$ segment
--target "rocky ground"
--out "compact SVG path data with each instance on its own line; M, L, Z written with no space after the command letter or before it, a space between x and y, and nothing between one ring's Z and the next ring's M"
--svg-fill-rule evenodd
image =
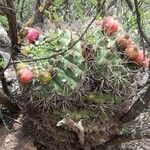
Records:
M9 130L6 124L5 125L1 125L0 136L0 149L3 150L37 150L33 143L32 144L32 140L28 138L26 139L21 139L20 137L22 124L21 123L21 118L23 117L19 116L18 119L14 120L13 127Z
M150 111L148 110L147 110L145 111L139 115L136 119L132 124L128 126L127 124L127 127L131 130L129 131L131 136L129 139L131 139L126 141L126 139L124 140L127 142L122 142L120 146L120 149L125 150L149 150L150 148Z
M107 146L106 150L149 150L150 148L150 111L145 111L145 112L140 114L140 116L136 118L136 121L131 124L133 125L128 125L125 127L130 127L128 132L130 132L131 137L126 137L130 139L122 139L123 142L119 145L116 145L116 143L111 144ZM22 115L19 115L17 119L15 119L11 122L9 123L13 123L12 127L10 129L9 125L1 122L0 131L0 150L37 150L36 146L33 144L32 140L29 135L25 138L21 138L22 119Z

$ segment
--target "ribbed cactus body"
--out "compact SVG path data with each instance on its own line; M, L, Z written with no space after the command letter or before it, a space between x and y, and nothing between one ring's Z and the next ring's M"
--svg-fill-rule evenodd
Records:
M92 33L92 29L87 32L85 36L87 40L88 43L95 46L94 51L94 64L91 71L92 71L94 79L93 84L91 81L91 84L87 84L89 89L90 89L98 95L101 93L107 97L111 92L112 94L113 95L108 97L112 100L116 99L115 101L121 98L125 94L127 89L131 88L131 84L133 81L132 73L127 64L126 60L121 58L121 53L117 51L115 44L115 38L114 36L110 37L105 36L101 33L100 28L95 28L94 30L94 34ZM98 99L105 102L107 101L104 96L99 96ZM95 97L92 97L93 101L97 101Z
M52 58L35 63L35 65L34 69L38 72L40 72L44 67L47 71L50 65L53 71L51 72L52 76L52 80L48 83L51 91L58 92L58 93L63 95L67 95L73 91L81 81L84 71L84 64L82 63L83 59L81 53L81 49L80 42L77 43L74 47L70 48L68 47L75 42L73 41L77 40L77 37L74 38L69 30L64 31L58 30L60 31L51 32L46 36L40 37L39 41L37 41L34 46L33 44L30 48L30 52L29 56L33 57L31 58L36 58L45 57L48 55L52 55L54 54L61 53L56 56L52 57Z

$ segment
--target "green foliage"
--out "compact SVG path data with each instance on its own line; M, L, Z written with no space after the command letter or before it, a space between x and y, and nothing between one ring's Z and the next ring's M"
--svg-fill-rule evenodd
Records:
M124 99L120 96L116 96L118 97L114 96L114 93L108 93L98 92L94 92L89 95L88 100L89 100L98 104L111 103L118 102L122 102L120 101Z
M97 0L80 0L70 1L58 0L54 0L51 7L47 10L45 11L45 15L48 19L57 21L58 22L64 21L71 24L74 27L77 22L78 21L83 23L88 20L95 15L96 10ZM127 5L128 4L124 1L117 1L110 9L106 14L107 15L116 15L119 21L123 24L123 28L127 31L129 32L130 36L134 38L136 42L137 41L141 40L137 34L138 33L137 28L136 15L131 12ZM17 19L24 23L33 13L34 9L33 8L35 4L35 0L21 0L19 1L15 1L15 5L17 14ZM148 37L149 35L149 21L150 17L149 12L149 1L145 0L141 1L140 2L140 10L142 21L142 26L144 30L147 34ZM106 7L111 2L107 1L106 1ZM104 15L99 15L100 18Z
M7 17L2 15L0 15L0 22L5 29L8 30L8 24Z
M88 16L92 14L93 13L89 14L87 14L91 11L95 12L95 7L97 4L97 0L89 0L83 1L81 0L71 1L55 0L53 3L53 7L50 7L49 10L49 14L48 11L45 11L45 15L47 16L51 19L57 21L64 21L72 23L74 23L77 21L75 20L80 20L84 21L86 17L90 17Z
M18 0L20 1L15 1L15 6L17 14L17 19L22 22L24 23L29 18L32 16L33 12L34 8L33 10L35 4L35 0Z
M67 113L69 113L72 119L73 118L75 120L85 119L89 119L95 115L92 111L85 109L76 110L76 108L74 108L70 110L68 109L69 110L65 110L62 112L55 111L54 114L60 117L60 118L64 118Z

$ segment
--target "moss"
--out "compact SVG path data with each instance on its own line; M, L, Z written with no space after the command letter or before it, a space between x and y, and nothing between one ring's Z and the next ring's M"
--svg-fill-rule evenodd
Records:
M93 112L85 109L83 109L78 111L74 110L76 111L71 111L70 113L73 118L78 120L81 119L89 119L95 114Z
M115 96L111 93L107 93L97 92L96 93L92 93L88 96L88 100L89 100L96 103L100 104L107 103L119 102L123 99L122 98L121 96Z
M77 120L77 121L81 119L90 119L93 115L94 117L94 113L92 111L84 109L80 110L82 109L78 110L75 109L71 110L60 111L56 111L55 110L54 115L58 116L58 118L64 118L67 113L69 113L70 114L72 119Z

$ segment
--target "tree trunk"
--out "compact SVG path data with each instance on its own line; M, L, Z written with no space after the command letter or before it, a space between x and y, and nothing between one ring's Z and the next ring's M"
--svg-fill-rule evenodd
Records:
M16 112L20 109L18 107L15 103L12 103L9 97L3 93L3 92L0 88L0 104L1 104L7 107L10 111L15 112Z
M8 9L6 14L8 19L9 29L9 34L11 41L12 47L16 47L16 46L18 43L17 29L16 18L15 8L14 7L13 0L6 0L7 6L8 8L12 8L10 9ZM18 49L16 49L14 50L18 52Z

